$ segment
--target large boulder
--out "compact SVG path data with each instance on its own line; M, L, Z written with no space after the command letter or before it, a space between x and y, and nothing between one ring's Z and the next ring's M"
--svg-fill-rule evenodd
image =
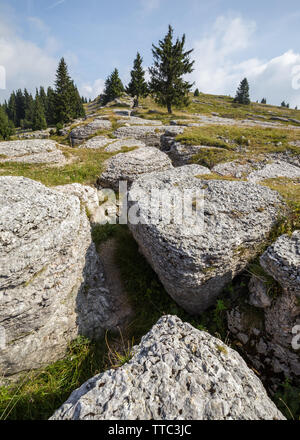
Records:
M44 163L65 165L66 159L62 152L57 147L57 142L50 140L39 140L35 139L35 140L10 141L0 142L0 162L8 162L37 163Z
M132 350L133 357L128 363L117 369L107 371L91 379L74 392L63 406L52 416L52 420L284 420L283 416L268 397L259 379L247 366L240 355L220 341L207 333L198 330L174 316L163 316L147 335L143 337L141 343Z
M282 212L283 203L278 193L265 187L246 182L207 180L200 180L193 176L207 173L205 168L200 172L193 168L190 174L188 165L167 171L148 174L135 181L129 194L131 207L139 214L140 221L131 222L129 226L142 251L158 275L167 291L177 303L190 313L199 314L212 305L226 284L245 268L249 261L256 255ZM193 218L190 213L178 221L170 221L169 216L156 218L157 210L153 206L149 209L149 199L156 190L157 197L156 207L160 207L162 193L164 211L178 210L185 194L194 194L195 214ZM197 209L197 201L203 199L201 207ZM171 196L176 196L175 204Z
M70 133L70 137L71 145L76 147L79 143L80 144L91 136L97 133L97 131L102 130L108 130L110 129L112 125L110 121L102 118L103 117L97 117L99 118L95 118L92 122L85 124L80 125L74 128Z
M161 144L161 136L167 132L169 133L174 133L178 134L184 131L182 128L173 126L149 126L145 125L143 126L123 126L117 129L114 133L115 136L120 139L125 138L133 138L139 140L143 142L148 146L153 147L160 148Z
M2 374L9 376L27 370L34 369L63 357L69 342L79 334L92 338L101 336L105 328L114 328L120 324L120 311L118 298L112 298L107 288L102 267L91 238L90 227L87 217L78 197L67 195L46 187L39 183L23 177L6 177L0 177L0 303L0 328L2 336L0 347L0 369Z
M120 153L110 158L106 163L106 169L99 178L97 183L101 186L107 188L111 188L117 191L119 188L119 181L126 181L130 186L134 180L135 180L142 175L156 171L169 170L167 169L173 168L171 162L167 155L153 147L142 147L126 153Z
M267 275L272 277L281 285L281 290L277 289L277 295L269 296L269 303L265 300L263 310L255 317L261 317L254 330L253 321L248 319L249 310L245 305L242 307L238 306L228 313L228 323L230 331L235 335L242 333L247 335L249 347L249 357L255 367L260 369L263 373L268 374L272 371L300 381L300 345L296 346L300 325L300 231L295 231L291 236L285 235L279 237L275 243L266 250L260 258L260 263ZM265 292L270 292L270 285L261 277L259 281L260 291L264 288ZM261 308L261 304L253 302L254 287L252 282L251 288L250 305ZM258 295L258 287L256 283L256 298Z

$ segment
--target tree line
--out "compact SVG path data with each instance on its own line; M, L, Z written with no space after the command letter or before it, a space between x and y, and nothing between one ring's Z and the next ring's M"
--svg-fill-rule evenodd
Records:
M44 87L37 88L34 96L25 89L22 91L21 89L12 92L8 100L3 103L0 107L0 137L7 140L15 131L15 127L21 127L22 129L43 130L50 126L62 125L75 119L86 116L83 104L87 102L87 99L80 96L79 92L74 82L70 77L67 65L63 57L59 63L56 74L55 88L49 87L46 92Z
M102 105L121 97L125 92L134 98L134 106L138 106L140 98L144 98L151 95L159 105L166 107L167 111L171 114L174 106L178 107L187 106L189 102L189 96L194 84L185 80L185 75L193 72L194 60L190 60L193 49L185 50L185 34L180 38L174 39L174 29L170 25L167 34L157 45L152 44L153 64L149 69L150 80L146 82L142 56L137 52L131 72L131 79L126 88L120 78L118 69L114 69L110 76L106 79L104 93L100 96ZM47 93L43 87L36 91L34 98L27 90L13 92L7 102L0 106L0 137L7 139L14 131L14 127L29 128L35 130L43 129L49 126L60 126L77 118L86 116L83 103L87 103L87 99L80 96L77 88L70 76L64 58L61 58L56 74L55 88L48 87ZM250 105L249 84L247 78L243 78L238 88L233 102L244 105ZM200 93L196 88L194 95L199 97ZM286 108L290 106L283 101L281 105ZM263 98L261 103L266 105L267 99Z

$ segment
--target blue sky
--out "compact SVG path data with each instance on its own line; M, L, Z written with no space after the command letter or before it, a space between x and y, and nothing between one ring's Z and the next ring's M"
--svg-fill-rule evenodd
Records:
M253 101L266 96L270 103L278 104L284 99L294 105L300 105L300 95L297 78L300 71L300 7L299 0L259 0L246 1L226 0L113 0L9 0L0 0L0 64L6 68L6 90L0 90L0 101L13 89L26 87L33 91L35 86L52 84L59 57L64 56L69 64L71 73L82 94L93 97L101 92L106 77L117 66L124 83L128 81L130 69L137 50L143 55L146 68L152 64L151 44L164 36L169 23L173 25L176 35L187 34L187 48L194 48L195 70L191 77L202 92L234 94L239 82L245 75L249 78Z

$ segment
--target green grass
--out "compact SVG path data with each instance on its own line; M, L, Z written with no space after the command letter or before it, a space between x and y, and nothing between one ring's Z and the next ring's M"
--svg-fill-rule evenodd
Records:
M184 133L177 136L175 140L187 145L199 145L219 147L229 150L233 150L242 145L247 149L247 154L284 152L287 150L294 154L300 154L300 148L288 144L299 139L299 130L292 130L272 128L252 127L222 126L224 125L210 125L201 127L190 127L184 130ZM228 144L223 140L228 139Z
M0 387L0 420L37 420L48 419L59 406L68 398L71 393L83 383L103 370L106 361L105 352L105 346L104 341L98 344L89 342L87 339L80 337L71 343L66 357L43 369L31 372L23 376L20 381L7 387Z
M78 183L93 184L104 170L104 162L113 154L97 150L87 149L76 149L65 147L63 151L67 159L74 157L74 162L61 167L52 166L40 164L8 163L4 163L0 164L0 175L23 176L40 182L48 186L53 186L74 183Z
M223 149L225 150L214 148L202 148L199 152L192 157L190 163L201 165L207 167L211 169L216 165L220 163L227 162L234 160L239 156L233 152Z

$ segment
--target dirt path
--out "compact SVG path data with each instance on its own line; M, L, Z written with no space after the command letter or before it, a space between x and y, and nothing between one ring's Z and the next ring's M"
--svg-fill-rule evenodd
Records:
M118 268L115 262L115 253L117 242L113 237L102 244L101 244L98 250L104 270L107 285L112 296L116 298L119 304L120 317L119 322L122 322L121 329L123 333L123 330L126 334L126 328L129 323L134 317L134 312L129 302L126 292L122 283L121 276Z

